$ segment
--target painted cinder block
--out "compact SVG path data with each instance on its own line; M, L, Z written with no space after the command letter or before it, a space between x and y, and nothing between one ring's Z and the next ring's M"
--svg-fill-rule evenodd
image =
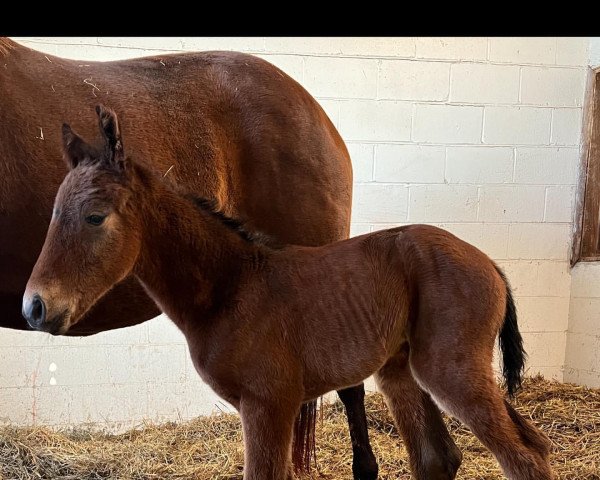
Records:
M523 332L566 332L569 325L569 309L570 299L567 297L549 297L533 296L527 297L515 296L519 328Z
M581 124L582 118L582 108L555 108L552 113L552 124L551 145L565 145L578 146L580 142L582 126Z
M489 40L489 61L498 62L520 64L538 64L553 65L555 62L556 50L556 39L552 37L529 37L525 38L521 37L491 37Z
M571 223L574 218L574 210L575 186L548 186L546 189L546 193L544 219L545 222L556 222Z
M518 103L519 97L520 72L518 66L512 66L470 63L460 63L452 65L450 92L450 102L479 103Z
M569 332L577 333L592 336L600 337L600 298L595 298L571 297L570 307L569 322L568 326Z
M447 146L446 151L445 180L449 183L481 184L506 183L512 182L514 165L514 149L510 147L468 146Z
M42 368L41 364L42 348L22 346L24 347L18 347L5 346L0 348L0 364L2 367L0 370L0 396L3 395L1 392L3 388L22 387L30 387L37 383L37 372Z
M142 384L100 385L92 387L87 386L71 387L72 402L69 406L71 423L98 422L108 424L117 423L123 423L125 428L131 428L148 416L146 385ZM48 405L49 411L53 393L52 387L40 389L40 405Z
M7 426L16 426L29 425L33 424L35 411L34 408L34 389L15 387L6 387L0 379L0 425Z
M565 368L565 372L564 381L578 384L587 386L591 388L600 388L600 371L588 371L569 367L567 362L567 366Z
M571 270L568 262L556 261L540 261L537 270L537 280L535 284L535 295L543 296L564 297L570 296L571 286Z
M476 38L472 37L420 37L416 39L416 55L418 58L437 59L460 60L485 60L487 53L487 38L483 37Z
M545 202L545 186L499 185L483 185L480 190L479 220L487 222L541 222L543 218Z
M567 343L567 356L566 363L569 367L581 370L588 371L600 372L600 336L591 335L588 333L581 333L569 332Z
M345 37L267 37L265 41L265 50L269 52L293 53L313 55L333 55L354 56L415 57L415 39L410 37L361 37L357 38Z
M349 100L340 102L340 117L339 126L340 132L345 140L354 141L364 140L369 141L409 141L411 136L412 104L398 101L371 101Z
M556 65L565 65L584 66L588 63L589 43L589 38L583 37L558 37L556 40Z
M600 269L596 263L592 263L580 262L573 268L572 273L571 298L600 298Z
M579 161L579 148L563 147L558 148L554 147L547 148L525 147L516 147L515 170L515 183L528 184L555 184L574 185L577 181Z
M53 385L62 386L105 384L110 383L109 367L113 362L122 360L117 357L111 357L111 351L118 347L110 346L83 345L79 346L65 346L48 348L41 348L37 350L37 360L30 373L36 377L35 386L49 386Z
M567 298L570 298L571 278L569 265L567 262L555 261L527 260L501 260L496 263L504 270L516 296L530 296L537 297L541 296Z
M154 344L184 344L186 341L184 335L179 329L166 315L162 314L162 315L146 322L148 333L148 342Z
M522 332L525 350L529 353L529 366L552 367L564 365L565 361L566 335L562 332Z
M582 105L586 74L585 69L561 68L533 67L522 67L521 72L521 103L545 106L555 106L559 107L570 106L577 107Z
M510 225L508 249L508 257L514 259L541 259L562 260L567 261L570 253L571 237L571 224L533 223L518 223Z
M378 61L371 59L339 58L305 57L303 85L313 96L335 98L353 98L372 99L376 97L377 83Z
M168 344L166 345L147 345L115 346L107 347L107 351L110 356L110 360L105 367L109 376L109 384L120 384L143 383L149 381L179 382L185 380L185 365L188 354L187 344Z
M409 190L409 203L408 222L442 222L473 221L477 220L478 188L474 186L452 185L410 185Z
M481 143L481 136L483 108L474 106L439 105L417 104L415 110L414 122L413 141L427 143L464 143L477 144Z
M382 60L380 66L378 92L378 98L383 99L413 100L424 101L442 101L448 98L450 79L450 63L400 60Z
M550 367L548 366L539 366L534 364L530 364L526 363L525 376L528 377L533 377L539 375L541 375L544 379L552 381L562 382L564 374L564 367L560 365Z
M362 223L393 223L406 221L408 208L408 187L399 185L358 184L354 186L352 216L352 221Z
M445 150L443 146L413 145L384 145L375 145L375 156L374 179L377 182L424 183L444 183Z
M513 145L548 145L550 140L551 109L545 108L501 106L486 106L485 111L483 131L483 143L490 144Z
M372 144L354 143L347 143L348 151L352 162L353 172L353 181L357 183L371 182L373 179L374 146Z

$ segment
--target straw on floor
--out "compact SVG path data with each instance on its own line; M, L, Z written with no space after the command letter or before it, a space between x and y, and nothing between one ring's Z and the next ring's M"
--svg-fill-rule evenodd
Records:
M185 423L170 423L157 426L148 425L121 435L109 435L84 431L56 432L46 428L0 428L0 478L7 480L18 479L88 480L107 479L242 479L243 451L240 424L237 416L229 414L201 418ZM600 480L600 390L536 379L528 379L515 403L518 410L531 419L551 437L553 444L552 465L560 480ZM317 423L318 471L314 471L309 478L351 479L351 450L343 407L338 403L324 406L322 422ZM382 479L410 479L406 453L399 440L381 396L374 394L367 397L367 408L372 444L379 463ZM451 433L465 456L458 478L491 480L504 478L494 458L458 421L448 420Z

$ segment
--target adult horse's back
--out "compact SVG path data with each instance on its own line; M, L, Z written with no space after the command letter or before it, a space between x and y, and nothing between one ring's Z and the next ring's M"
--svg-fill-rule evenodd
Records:
M83 134L93 138L97 132L90 128L89 111L99 100L122 112L121 128L127 133L129 152L153 163L147 166L165 175L165 180L197 195L216 199L224 211L250 219L253 226L285 242L309 245L325 244L348 236L353 175L348 153L340 136L317 102L295 81L268 62L250 55L231 52L188 53L110 62L72 61L42 54L6 39L0 39L0 326L25 329L26 325L20 314L21 297L28 277L41 249L56 192L67 171L62 160L58 125L67 117ZM112 291L70 334L87 334L140 323L160 313L135 280L128 279Z

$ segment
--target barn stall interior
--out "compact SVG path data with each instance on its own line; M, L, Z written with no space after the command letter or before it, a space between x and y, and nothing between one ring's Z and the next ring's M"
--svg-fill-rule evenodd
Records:
M598 241L597 133L593 121L598 114L594 67L600 63L600 42L593 38L358 38L354 39L282 38L126 38L20 38L15 41L46 54L86 61L99 61L200 50L237 50L257 55L273 63L304 86L320 103L348 145L354 172L351 236L415 222L441 226L483 250L504 269L513 287L528 360L526 374L545 377L527 381L515 405L553 440L552 465L559 478L600 479L600 393L600 348ZM1 331L0 418L5 427L0 434L4 478L215 478L241 475L243 447L236 417L221 413L232 410L199 379L190 360L183 335L163 315L140 325L83 338L55 337L35 332ZM352 478L352 461L347 429L337 404L323 408L323 422L317 425L318 472L333 478ZM366 401L371 438L382 478L409 478L408 460L398 454L398 439L379 395L374 394ZM481 445L450 419L450 429L465 457L457 478L503 478L498 466ZM155 423L178 422L113 436L88 433L84 428L120 433L150 422ZM61 125L38 125L43 119L32 119L29 128L38 141L45 142L43 132ZM93 97L103 87L84 75L81 79ZM56 430L77 428L70 435Z

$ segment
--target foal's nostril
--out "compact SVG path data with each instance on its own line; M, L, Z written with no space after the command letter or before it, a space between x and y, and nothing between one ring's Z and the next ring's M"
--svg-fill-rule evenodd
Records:
M41 297L37 294L35 294L32 299L28 311L24 312L27 320L30 326L34 328L38 328L45 322L46 318L46 307L44 302Z
M37 322L43 322L45 318L45 305L43 301L39 295L35 295L33 300L32 313L32 318Z

